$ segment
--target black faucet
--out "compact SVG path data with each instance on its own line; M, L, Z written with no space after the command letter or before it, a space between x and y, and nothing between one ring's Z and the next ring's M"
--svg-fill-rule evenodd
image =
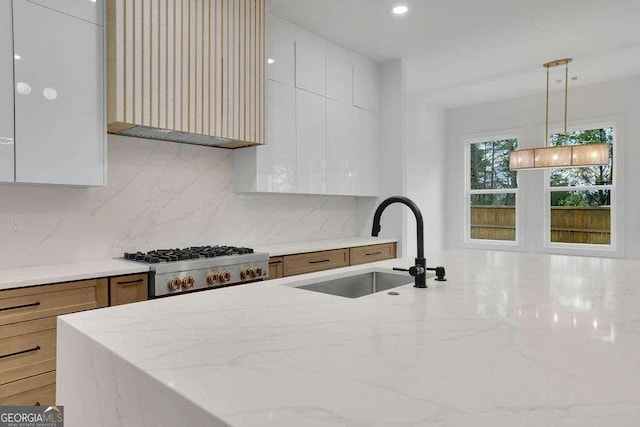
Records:
M426 281L426 270L436 271L436 280L441 281L445 281L445 271L444 267L439 266L435 268L427 268L426 264L426 260L424 256L424 226L422 214L418 207L413 201L408 198L400 196L395 196L385 199L378 207L374 215L372 231L372 236L377 237L381 229L380 221L383 211L390 205L394 203L400 203L405 205L411 209L416 219L417 225L417 256L415 259L415 266L405 269L394 268L393 270L408 271L410 275L415 277L415 287L420 288L427 288Z

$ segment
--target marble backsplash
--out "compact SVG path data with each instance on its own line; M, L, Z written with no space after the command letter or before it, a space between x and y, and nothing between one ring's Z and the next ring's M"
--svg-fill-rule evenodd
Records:
M233 190L233 154L231 150L154 141L109 135L108 163L109 185L103 188L81 188L52 186L0 185L0 268L6 268L92 260L120 256L127 251L218 243L248 245L259 245L357 236L356 197L255 194L235 194Z

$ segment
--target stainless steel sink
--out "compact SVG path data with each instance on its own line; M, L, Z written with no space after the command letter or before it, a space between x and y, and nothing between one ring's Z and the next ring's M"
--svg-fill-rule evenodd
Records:
M356 298L375 293L391 289L396 287L414 283L413 277L405 274L398 274L375 271L355 275L337 279L329 280L300 286L297 288L323 293L350 298Z

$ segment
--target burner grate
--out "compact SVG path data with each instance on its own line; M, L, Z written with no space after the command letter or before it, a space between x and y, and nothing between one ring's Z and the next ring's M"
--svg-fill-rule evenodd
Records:
M154 264L159 263L164 263L195 259L210 258L225 256L249 254L254 253L253 249L244 247L226 246L214 245L216 246L197 246L180 249L163 249L153 250L146 253L142 252L124 253L124 259Z

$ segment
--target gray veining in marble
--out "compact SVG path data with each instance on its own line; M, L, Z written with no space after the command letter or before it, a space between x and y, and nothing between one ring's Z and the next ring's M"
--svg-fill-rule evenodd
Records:
M161 142L109 135L109 185L105 188L85 188L14 185L0 185L0 269L5 268L95 260L120 256L126 251L217 243L252 245L262 245L357 236L355 197L284 195L238 195L233 192L232 150Z

